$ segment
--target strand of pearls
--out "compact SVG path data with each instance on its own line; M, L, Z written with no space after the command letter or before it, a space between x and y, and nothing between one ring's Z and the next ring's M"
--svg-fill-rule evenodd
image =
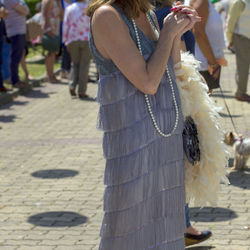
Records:
M149 99L148 95L144 94L147 107L149 113L155 129L160 135L166 138L171 136L173 134L177 127L179 122L179 112L176 98L172 80L170 76L168 66L166 66L166 70L165 70L170 83L171 91L174 103L176 113L176 117L174 126L171 132L167 134L163 133L159 127L153 114L151 105ZM135 23L134 19L132 19L133 26L134 28L137 41L137 45L139 50L142 56L142 50L139 36L137 27ZM146 14L147 18L152 28L154 27L151 21L149 14Z

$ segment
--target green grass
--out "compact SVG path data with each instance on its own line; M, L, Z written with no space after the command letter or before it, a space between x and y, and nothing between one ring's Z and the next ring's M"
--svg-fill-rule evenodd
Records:
M26 57L26 62L29 73L33 78L38 78L45 75L46 72L44 58L42 54L43 54L42 46L38 45L40 46L31 47L29 48L29 52L27 56ZM21 66L19 66L19 74L21 79L24 80L25 76ZM57 70L59 67L60 69L60 62L57 61L54 66L54 70Z

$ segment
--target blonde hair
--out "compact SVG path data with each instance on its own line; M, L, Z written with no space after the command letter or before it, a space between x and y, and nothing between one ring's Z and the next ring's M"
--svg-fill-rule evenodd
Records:
M151 9L152 9L152 6L149 0L91 0L87 9L87 15L89 16L93 15L94 11L98 9L101 6L105 4L111 5L112 4L116 2L118 3L128 17L132 18L137 17L139 16L139 12L141 11L144 13L145 13Z

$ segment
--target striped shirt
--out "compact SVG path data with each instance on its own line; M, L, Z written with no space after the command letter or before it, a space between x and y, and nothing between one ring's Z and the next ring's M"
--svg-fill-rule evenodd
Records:
M22 0L3 0L3 4L4 4L6 9L8 12L8 16L9 17L5 18L5 22L7 34L8 37L13 37L11 36L26 34L26 17L18 13L14 8L19 4L27 6L25 2Z

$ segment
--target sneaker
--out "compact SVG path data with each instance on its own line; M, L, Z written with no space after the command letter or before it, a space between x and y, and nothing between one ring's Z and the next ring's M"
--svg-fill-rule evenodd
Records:
M21 89L26 87L27 85L25 82L21 81L18 82L13 85L14 89L15 88Z
M66 70L62 70L60 73L60 78L63 79L68 79L69 78L69 74Z
M70 95L72 96L76 96L76 93L74 88L69 88Z
M3 86L4 87L0 87L0 92L5 93L9 91L11 91L11 89L7 88Z
M240 95L235 95L235 99L239 101L250 102L250 96L247 94L242 94Z
M82 99L88 99L90 97L86 94L79 94L79 98Z

